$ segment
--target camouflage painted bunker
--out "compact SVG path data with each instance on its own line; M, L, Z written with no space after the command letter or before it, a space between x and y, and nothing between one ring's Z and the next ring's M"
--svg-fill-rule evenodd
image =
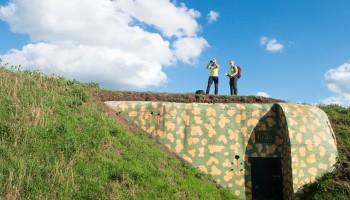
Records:
M326 114L317 107L298 104L283 103L265 104L237 103L218 104L200 103L136 102L106 102L106 104L114 109L123 116L129 118L141 128L175 153L180 157L205 173L211 174L214 180L223 187L227 187L236 195L246 199L251 199L258 197L292 199L298 198L299 189L305 184L312 182L318 177L332 169L338 155L336 147L336 140Z

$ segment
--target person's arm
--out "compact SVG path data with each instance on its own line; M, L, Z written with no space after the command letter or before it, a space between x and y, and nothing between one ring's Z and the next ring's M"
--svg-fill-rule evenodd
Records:
M210 69L214 69L219 68L219 65L215 64L213 65L208 65L207 68Z
M211 63L210 61L207 65L207 69L210 69Z
M213 61L210 61L207 65L207 69L211 69L213 66L212 65L217 63L213 63Z
M214 69L219 68L219 66L216 62L210 61L207 66L208 69Z

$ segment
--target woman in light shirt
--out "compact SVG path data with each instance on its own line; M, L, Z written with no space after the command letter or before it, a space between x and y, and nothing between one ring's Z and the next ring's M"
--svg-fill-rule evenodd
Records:
M207 89L206 90L206 94L209 94L210 90L210 88L213 82L214 82L215 88L215 95L219 94L218 93L218 86L219 82L218 73L219 66L216 62L216 59L214 58L208 63L207 68L208 69L210 70L210 75L208 81Z

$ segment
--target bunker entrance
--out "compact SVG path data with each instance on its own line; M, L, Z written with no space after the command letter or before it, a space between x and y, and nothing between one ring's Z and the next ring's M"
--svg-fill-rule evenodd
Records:
M256 158L258 157L253 158L249 158L251 164L251 168L252 194L253 200L282 200L283 198L282 179L281 158Z

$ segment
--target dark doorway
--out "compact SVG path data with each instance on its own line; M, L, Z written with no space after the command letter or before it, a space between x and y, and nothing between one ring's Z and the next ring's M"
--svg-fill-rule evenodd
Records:
M283 200L282 180L281 158L249 158L251 165L252 194L253 200Z

